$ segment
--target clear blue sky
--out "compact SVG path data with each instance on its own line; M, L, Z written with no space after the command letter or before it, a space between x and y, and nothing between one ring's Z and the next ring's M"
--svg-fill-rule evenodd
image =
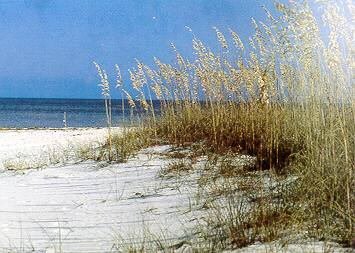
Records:
M21 97L80 98L101 98L101 91L97 84L101 82L93 62L99 63L107 72L114 87L116 80L115 63L120 66L126 87L130 86L128 70L135 67L135 59L153 67L153 56L167 63L174 63L174 52L170 45L171 41L183 56L192 59L193 55L192 42L193 36L185 26L192 28L196 37L213 50L219 50L219 44L212 26L216 26L229 38L228 28L239 34L245 43L254 33L254 27L251 21L252 17L258 21L265 21L266 16L261 6L263 3L276 17L278 13L273 5L274 0L113 0L0 0L0 97ZM113 97L118 97L118 90L112 90ZM287 4L288 0L282 0L279 2Z

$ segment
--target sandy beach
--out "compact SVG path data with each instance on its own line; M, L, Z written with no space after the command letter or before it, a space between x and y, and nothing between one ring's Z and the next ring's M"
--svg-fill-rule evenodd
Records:
M48 166L42 169L30 169L22 171L5 171L0 174L0 250L28 251L33 250L40 252L103 252L119 250L125 250L120 245L133 240L135 243L160 236L171 243L172 239L178 242L184 234L184 227L192 217L191 204L188 200L189 194L183 191L184 186L177 187L175 182L163 182L156 179L158 172L167 160L162 159L160 154L170 147L164 146L141 152L127 163L111 165L102 168L95 162L86 162L61 166ZM106 129L76 129L72 130L6 130L0 132L0 148L3 153L3 161L11 157L28 152L33 156L37 155L49 147L71 145L93 142L104 142L107 135Z
M17 171L5 170L4 162L12 156L25 155L36 156L52 147L62 147L104 142L107 135L107 129L89 129L0 130L0 146L2 170L0 174L0 252L123 252L128 250L126 245L141 245L159 239L163 245L176 245L176 252L191 252L191 245L182 243L189 241L193 233L193 228L202 222L206 214L202 207L204 203L194 198L197 187L194 175L182 178L158 178L159 172L169 161L166 155L170 146L161 146L142 150L126 163L101 166L98 162L88 161L63 165L51 165L38 169L28 169L21 172ZM329 248L323 242L301 241L291 242L287 249L281 250L282 241L269 244L257 244L232 252L272 252L280 250L284 252L321 252ZM333 245L332 250L336 252L344 252L341 248Z
M21 162L26 159L25 163L30 164L36 163L36 159L46 158L41 156L45 156L49 153L62 153L77 147L82 147L86 145L99 145L105 142L108 136L108 131L104 128L74 128L52 129L16 129L0 130L0 171L4 171L6 168L6 164L12 160L16 159ZM122 130L119 128L113 128L113 133L118 133Z

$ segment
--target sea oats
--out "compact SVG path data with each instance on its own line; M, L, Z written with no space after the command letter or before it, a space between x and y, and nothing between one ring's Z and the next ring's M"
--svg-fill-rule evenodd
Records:
M163 99L163 93L161 89L162 82L158 74L157 73L146 66L145 67L145 68L150 79L153 83L153 84L154 85L150 86L156 95L158 99Z
M132 82L132 84L133 88L139 92L140 91L138 87L137 82L135 75L130 71L132 70L128 70L130 74L130 79Z
M355 104L354 100L355 68L355 54L354 1L347 0L348 11L342 12L335 1L322 1L323 23L327 26L322 32L314 15L308 5L307 1L291 1L291 7L276 3L277 8L282 11L282 16L276 19L264 8L269 23L258 22L253 19L255 34L249 38L251 50L247 50L237 34L229 29L235 48L235 55L230 56L227 40L219 30L214 27L221 48L217 52L205 47L203 43L194 36L192 41L194 52L193 60L184 59L172 43L171 45L176 55L175 64L165 64L154 57L157 72L137 61L137 67L130 72L133 87L137 92L143 113L154 120L146 119L149 131L155 131L155 135L168 140L173 144L203 143L205 149L222 153L228 150L247 153L255 157L258 162L255 166L261 177L267 169L271 169L272 173L297 176L297 180L287 187L289 192L282 197L284 203L288 198L291 203L281 204L281 209L297 206L297 211L288 210L287 216L292 216L292 227L303 226L305 222L311 224L307 229L312 236L318 236L324 239L343 241L349 246L354 247L355 221L355 170ZM161 100L162 110L160 120L156 120L150 90L154 91L155 97ZM267 200L262 189L258 208L265 210ZM107 76L99 70L103 88L106 84ZM121 83L117 83L133 105L134 101L122 87ZM308 207L306 211L300 210L300 206ZM324 37L324 30L329 37ZM280 225L275 223L272 227Z
M104 72L106 71L101 71L101 69L98 64L94 62L94 63L98 70L99 74L101 78L101 84L98 85L102 88L102 94L104 97L108 97L110 92L109 84L107 76L108 75Z
M255 51L256 51L255 43L254 42L252 38L250 36L249 39L250 44Z
M226 41L222 33L215 27L213 27L215 30L218 37L219 42L221 43L221 47L227 50L228 52L228 46Z
M137 62L136 64L138 69L136 70L135 71L136 77L139 81L138 83L140 87L142 87L147 84L148 84L147 79L145 75L144 69L142 68L144 68L143 64L141 64L137 59L136 62Z
M229 30L231 34L232 34L235 46L241 50L243 53L245 50L244 45L243 43L237 34L230 29Z
M134 101L130 95L126 90L123 90L127 97L129 103L132 108L134 108L136 106Z

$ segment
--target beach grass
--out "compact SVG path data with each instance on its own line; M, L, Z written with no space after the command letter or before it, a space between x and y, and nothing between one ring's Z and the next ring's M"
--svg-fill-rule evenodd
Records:
M126 95L132 107L139 103L142 109L139 116L141 124L132 137L112 139L112 145L116 145L117 161L125 161L127 141L133 149L154 144L154 140L161 140L177 146L189 146L193 154L190 160L203 155L226 161L226 154L241 154L256 158L256 162L246 169L237 170L229 164L205 167L203 171L218 172L214 181L209 176L201 191L209 192L208 188L226 196L220 199L210 199L211 206L207 209L210 217L206 222L205 237L212 250L244 247L255 242L269 242L280 238L288 231L305 231L310 238L335 242L342 246L355 248L355 132L354 69L355 63L353 38L355 34L354 11L355 5L352 0L341 6L328 2L322 2L323 21L329 36L322 35L322 28L306 2L289 6L275 4L283 15L277 20L265 9L268 20L267 24L253 20L256 34L250 38L248 47L244 45L237 34L230 30L234 47L229 46L223 34L215 27L217 38L221 44L220 54L216 54L195 37L193 41L196 56L194 60L184 59L173 45L177 61L173 66L155 59L156 66L152 68L138 61L136 68L130 72L133 87L138 93L139 101L134 101L121 84L119 86ZM183 171L190 171L190 165L181 162L172 163L161 175L178 175ZM152 100L154 96L161 101L161 114L156 116ZM274 186L268 186L261 182L266 178L274 181ZM243 199L234 193L242 191ZM225 178L218 184L214 183L220 178ZM273 192L277 184L277 193Z

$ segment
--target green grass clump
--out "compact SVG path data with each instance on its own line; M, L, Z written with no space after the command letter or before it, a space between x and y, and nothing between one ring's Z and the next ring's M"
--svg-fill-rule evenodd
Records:
M229 205L232 211L222 223L229 223L228 232L223 232L219 240L227 235L232 237L233 244L242 247L264 238L274 239L277 231L271 231L276 224L285 223L284 218L294 226L306 227L309 235L321 240L336 241L342 245L355 248L355 104L354 97L355 63L353 39L355 35L355 5L352 0L341 6L333 2L322 1L323 22L328 32L328 37L322 36L320 26L306 2L294 3L289 7L276 3L276 7L283 13L280 19L274 19L266 9L269 24L254 21L255 34L250 40L249 51L236 33L230 31L235 47L231 53L225 38L219 30L215 28L222 50L220 54L216 55L195 38L193 44L196 54L194 61L184 60L174 47L177 59L177 65L164 64L155 58L156 68L151 68L137 61L137 68L130 73L133 86L138 92L143 115L140 115L145 135L156 140L162 139L178 145L200 143L204 152L211 152L222 156L229 152L248 154L257 158L257 164L254 169L262 176L265 170L270 170L280 177L295 177L291 187L285 187L282 191L282 205L275 209L268 207L266 196L261 196L263 200L246 218L235 212L239 202L232 203L233 197L229 197ZM151 91L161 102L161 115L156 115L153 105ZM132 106L136 103L120 84L122 91L126 93ZM254 234L260 227L264 232ZM231 61L231 54L237 58ZM236 218L241 220L235 225ZM213 221L219 221L216 215Z

